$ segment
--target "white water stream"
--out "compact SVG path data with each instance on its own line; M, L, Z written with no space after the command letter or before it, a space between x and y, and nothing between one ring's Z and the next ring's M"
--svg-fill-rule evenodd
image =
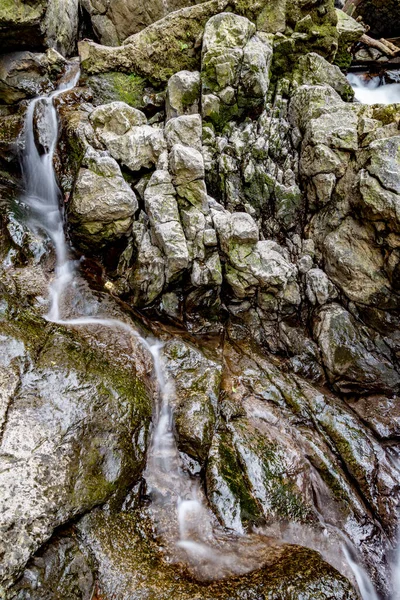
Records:
M400 103L400 83L395 83L382 85L379 76L368 80L358 76L351 72L347 77L349 82L353 88L355 93L355 99L362 104L374 105L373 104L386 104Z
M242 536L228 533L221 528L207 506L202 487L183 467L174 434L172 403L174 388L172 382L166 378L161 352L162 344L158 341L143 338L134 328L122 321L94 316L78 315L72 318L63 317L63 302L67 289L72 290L75 277L74 263L70 258L63 225L63 212L60 207L61 194L54 171L53 160L58 138L58 116L53 103L54 98L75 86L79 78L79 68L75 65L55 92L47 96L36 98L30 103L27 113L25 131L25 148L22 160L22 166L25 190L23 201L30 211L29 225L36 231L45 232L54 245L56 260L55 275L49 289L49 309L45 317L48 321L69 327L98 325L126 332L137 339L151 356L158 390L158 398L153 417L153 429L144 476L152 502L149 509L158 533L166 542L175 559L186 563L197 578L207 580L247 573L268 563L264 558L265 549L271 546L271 540L262 535ZM365 572L349 556L348 561L356 577L364 600L378 600ZM41 123L45 123L47 144L41 155L35 141L35 115L39 105L42 112ZM285 541L295 543L295 539Z

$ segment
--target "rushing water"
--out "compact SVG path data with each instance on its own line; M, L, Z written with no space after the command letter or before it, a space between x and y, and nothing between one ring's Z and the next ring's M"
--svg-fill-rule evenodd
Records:
M370 105L377 104L387 104L400 103L400 83L395 83L382 85L380 77L375 77L370 79L366 79L353 73L349 73L348 79L354 90L355 94L355 99L361 103Z
M203 580L208 580L243 574L265 565L277 554L269 551L273 548L278 551L282 543L303 543L322 552L325 558L347 575L340 553L335 550L336 560L332 558L332 552L326 550L326 543L320 540L310 543L310 533L304 529L300 534L295 527L284 534L266 535L266 531L253 535L241 535L227 532L221 528L212 512L208 509L202 486L184 469L174 435L172 401L175 393L172 380L166 379L162 356L162 344L158 341L143 338L136 330L126 323L115 319L86 315L64 316L63 304L67 289L71 291L76 275L64 232L61 193L57 183L53 162L58 136L58 116L53 103L54 98L75 86L79 78L78 66L74 64L57 90L50 95L37 98L30 103L27 113L25 131L25 144L22 162L25 193L22 200L28 208L30 217L29 222L32 229L44 232L53 243L56 256L55 275L49 289L49 308L45 317L48 321L71 327L96 325L123 331L136 338L152 358L155 379L157 383L158 396L153 415L153 430L147 456L147 463L144 475L151 500L150 511L158 534L163 540L173 560L185 562L196 578ZM378 600L366 573L345 549L344 553L355 575L364 600ZM41 114L38 127L44 126L47 131L41 131L43 151L39 151L35 138L35 117L40 109ZM337 544L340 548L340 535Z

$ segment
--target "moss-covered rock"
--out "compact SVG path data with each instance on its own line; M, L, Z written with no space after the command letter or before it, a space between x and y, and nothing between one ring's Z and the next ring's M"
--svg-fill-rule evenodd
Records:
M254 546L260 548L258 556L259 563L268 566L242 577L213 582L208 584L189 578L179 565L171 565L164 561L158 547L153 538L153 533L144 513L121 513L115 516L97 511L81 520L79 527L86 546L93 552L98 565L98 581L99 591L105 600L111 600L117 587L120 600L150 600L156 597L162 600L169 600L173 597L182 600L277 600L281 598L288 600L297 600L301 597L305 600L355 600L357 596L346 579L321 559L319 554L310 550L294 546L280 547L266 542L263 548L260 538L255 537ZM246 549L242 558L246 561ZM248 553L253 552L249 544Z

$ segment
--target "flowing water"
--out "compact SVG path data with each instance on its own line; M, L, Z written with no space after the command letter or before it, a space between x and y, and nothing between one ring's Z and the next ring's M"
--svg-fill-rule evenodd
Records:
M355 93L355 98L359 103L372 105L375 104L387 104L400 103L400 83L383 84L382 86L380 77L375 77L370 79L366 79L351 72L347 77L349 82L353 88Z
M161 342L143 338L133 327L119 320L79 314L71 318L63 316L66 292L74 289L76 273L64 232L61 193L57 183L53 162L58 136L58 116L53 103L54 98L75 86L79 78L78 65L73 65L56 91L49 95L34 99L28 108L26 120L24 153L21 161L25 192L22 199L29 212L29 225L35 231L45 233L53 244L56 256L55 274L49 289L49 307L45 319L64 326L101 326L123 331L136 338L152 358L158 396L153 415L153 429L147 456L147 463L144 475L151 502L149 508L157 533L165 544L172 560L185 563L194 576L201 580L209 580L244 574L267 564L278 556L283 543L301 543L320 551L325 558L345 574L350 575L337 548L326 549L326 541L306 542L311 536L305 531L287 530L286 534L270 535L265 531L251 535L241 535L223 530L208 507L202 487L185 469L179 453L174 433L172 402L175 393L173 383L165 375ZM348 551L343 551L355 575L364 600L378 600L368 577ZM46 132L40 130L42 151L39 151L35 138L35 122L38 112L42 113L37 128L45 126ZM337 547L341 545L339 536Z

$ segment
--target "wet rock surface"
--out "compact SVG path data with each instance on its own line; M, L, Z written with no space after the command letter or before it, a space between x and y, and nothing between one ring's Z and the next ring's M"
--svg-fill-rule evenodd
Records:
M187 481L201 489L225 544L244 542L236 560L256 551L258 536L269 539L253 573L210 583L196 580L196 571L186 570L183 553L172 559L158 529L151 522L153 496L143 480L150 428L156 425L156 385L151 357L136 339L114 327L53 325L44 318L56 262L51 243L39 226L27 227L28 210L20 199L23 182L18 163L27 99L54 91L66 66L64 57L75 49L77 18L75 2L19 4L0 7L0 37L7 52L0 58L0 345L0 476L3 480L0 496L0 595L19 600L142 598L301 599L356 599L355 583L339 552L344 539L355 547L381 596L389 597L388 567L397 529L399 428L400 114L398 105L363 105L353 102L353 90L339 67L349 66L349 48L364 32L363 26L325 0L312 3L223 0L137 3L83 0L83 26L101 42L80 41L81 86L55 98L61 129L54 162L61 188L66 229L70 237L79 274L66 293L64 314L118 319L137 328L144 322L164 344L161 354L168 384L174 390L171 411L178 453ZM45 112L38 102L34 114L35 142L42 157L51 146Z

